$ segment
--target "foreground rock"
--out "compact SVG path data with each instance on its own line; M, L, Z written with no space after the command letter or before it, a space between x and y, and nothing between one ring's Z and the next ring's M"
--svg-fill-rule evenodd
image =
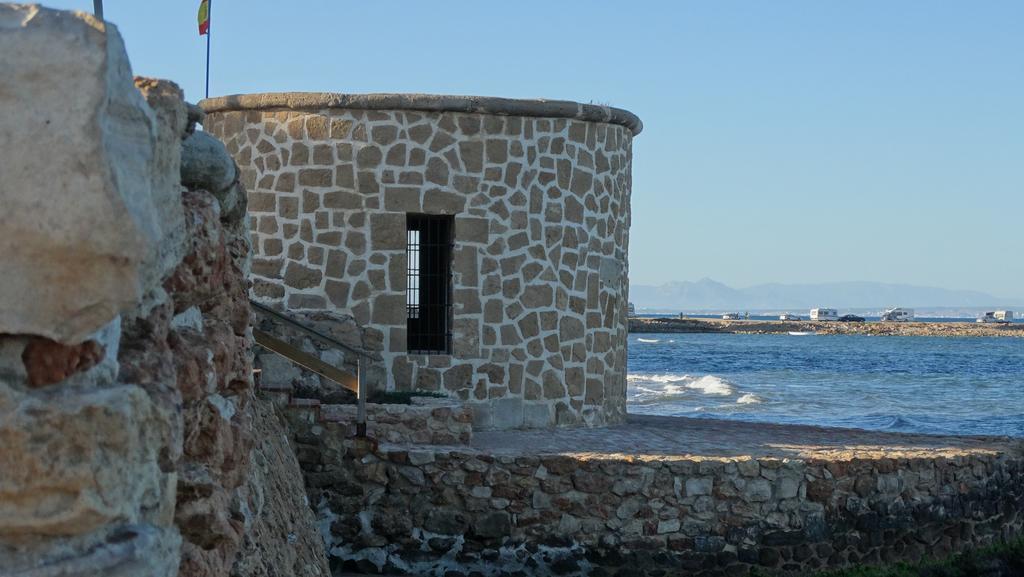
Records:
M0 3L0 154L4 159L0 184L0 270L5 280L0 285L0 575L22 577L94 576L227 577L235 567L251 567L238 575L325 575L324 556L310 545L320 540L302 503L277 491L297 491L294 456L289 467L281 434L266 414L257 414L260 431L271 438L254 447L247 275L249 252L244 190L233 175L238 171L223 148L208 147L181 164L183 141L194 132L198 109L186 107L181 90L172 82L133 77L117 29L82 14ZM208 167L220 167L217 179Z
M0 213L0 269L5 273L0 288L0 333L33 334L77 344L139 300L159 263L147 258L182 219L169 213L164 221L156 218L154 187L158 185L153 161L163 155L157 146L157 120L134 86L126 54L116 29L83 15L46 9L35 5L0 5L0 74L4 85L0 106L0 141L3 145L3 173L0 184L3 209Z

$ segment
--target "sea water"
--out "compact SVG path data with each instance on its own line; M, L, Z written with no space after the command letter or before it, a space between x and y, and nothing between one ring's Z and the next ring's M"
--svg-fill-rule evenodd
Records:
M919 433L1024 436L1024 339L1011 337L889 337L849 335L631 334L629 338L629 370L627 394L630 413L707 417L779 423L794 423Z

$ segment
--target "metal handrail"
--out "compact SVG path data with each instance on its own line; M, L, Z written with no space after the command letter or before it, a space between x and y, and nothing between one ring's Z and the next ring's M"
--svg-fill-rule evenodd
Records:
M339 384L343 387L358 394L358 367L356 374L343 368L336 367L321 360L317 357L305 352L278 338L261 330L253 328L254 341L262 347L285 358L302 367Z
M381 360L379 355L356 348L341 342L334 338L308 326L288 315L263 304L250 299L250 303L253 308L259 312L271 316L295 329L305 333L310 336L332 347L343 349L357 355L376 360Z
M357 366L355 375L320 360L259 329L253 328L254 338L259 345L274 353L279 355L298 365L337 382L344 387L355 391L357 398L356 437L366 438L366 392L361 375L364 358L380 360L380 357L354 348L318 331L287 315L250 299L251 307L258 312L269 315L285 324L314 338L329 346L342 349L357 354Z

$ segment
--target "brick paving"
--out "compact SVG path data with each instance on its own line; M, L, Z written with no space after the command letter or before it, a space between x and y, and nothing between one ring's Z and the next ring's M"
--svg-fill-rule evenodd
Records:
M1024 440L999 437L962 437L919 435L794 425L784 425L665 416L630 415L626 423L605 428L475 432L471 447L494 455L563 454L587 458L688 459L783 458L844 460L848 459L950 457L978 454L1010 453L1024 456Z

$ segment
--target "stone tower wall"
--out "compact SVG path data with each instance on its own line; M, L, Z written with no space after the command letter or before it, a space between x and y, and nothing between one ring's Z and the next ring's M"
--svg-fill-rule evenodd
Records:
M207 130L223 140L239 165L249 195L249 214L253 237L252 296L294 312L330 310L353 316L359 325L379 334L384 362L366 375L373 386L389 390L440 390L472 404L478 428L618 423L625 414L627 263L631 178L631 142L640 122L623 111L574 104L483 99L462 100L452 97L308 95L258 95L206 100ZM455 214L453 346L452 355L411 355L406 353L406 213Z

